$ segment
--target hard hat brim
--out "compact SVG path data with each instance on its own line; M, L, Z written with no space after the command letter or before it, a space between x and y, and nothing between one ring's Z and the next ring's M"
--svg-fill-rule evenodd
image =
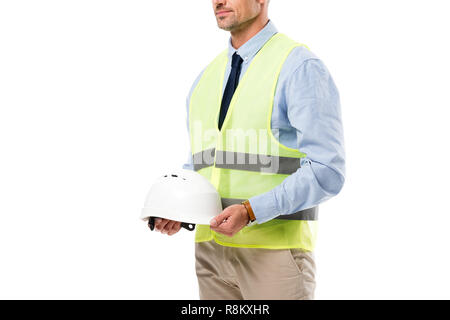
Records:
M181 218L178 213L170 212L160 208L155 208L147 207L142 209L140 218L144 221L148 221L150 217L158 217L176 221L200 225L209 225L211 222L204 217L190 217L185 215Z

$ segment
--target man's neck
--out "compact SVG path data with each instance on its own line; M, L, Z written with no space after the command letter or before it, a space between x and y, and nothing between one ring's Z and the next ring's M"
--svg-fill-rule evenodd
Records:
M254 36L265 27L269 20L268 18L262 19L257 19L249 21L249 24L242 26L240 29L231 31L231 36L232 46L236 49L238 49Z

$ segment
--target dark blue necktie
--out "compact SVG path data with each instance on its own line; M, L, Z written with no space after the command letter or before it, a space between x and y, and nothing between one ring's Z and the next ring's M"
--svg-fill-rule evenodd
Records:
M223 124L226 115L228 110L229 105L232 99L234 93L238 85L241 67L243 60L239 55L235 52L232 57L232 66L230 74L224 92L222 100L219 121L218 126L220 131Z

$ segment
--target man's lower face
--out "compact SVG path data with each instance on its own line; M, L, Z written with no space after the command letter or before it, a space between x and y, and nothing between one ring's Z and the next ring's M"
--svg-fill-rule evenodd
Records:
M229 31L234 27L235 23L235 19L233 16L233 12L228 12L230 13L226 13L226 15L217 17L217 21L219 28Z

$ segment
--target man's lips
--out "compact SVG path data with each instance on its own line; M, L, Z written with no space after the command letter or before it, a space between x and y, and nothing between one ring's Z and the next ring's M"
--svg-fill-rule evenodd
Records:
M223 15L231 12L231 10L223 10L216 12L216 15Z

